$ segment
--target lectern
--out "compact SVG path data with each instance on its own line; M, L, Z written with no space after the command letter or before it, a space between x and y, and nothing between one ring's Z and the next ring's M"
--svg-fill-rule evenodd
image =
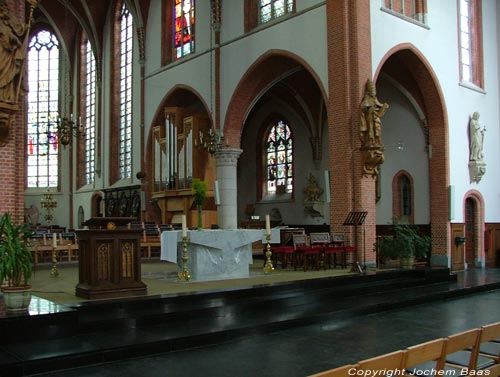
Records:
M79 282L76 286L75 294L80 297L91 299L113 298L143 295L147 294L147 286L141 281L141 268L140 241L142 234L142 229L129 229L125 227L123 218L93 218L86 222L91 229L76 230L79 246Z

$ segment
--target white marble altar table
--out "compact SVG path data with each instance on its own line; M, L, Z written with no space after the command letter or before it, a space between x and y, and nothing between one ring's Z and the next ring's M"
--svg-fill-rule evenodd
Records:
M187 246L188 258L188 269L193 281L202 281L249 277L249 267L252 262L252 243L259 240L265 240L265 230L233 229L235 230L188 230L188 242ZM161 259L178 264L180 272L182 265L182 231L166 231L161 234ZM271 229L271 238L279 237L279 230Z

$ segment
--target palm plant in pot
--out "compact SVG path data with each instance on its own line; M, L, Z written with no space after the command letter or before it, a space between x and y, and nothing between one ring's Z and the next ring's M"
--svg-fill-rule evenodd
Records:
M31 300L31 290L30 281L32 273L32 255L29 246L29 240L32 235L32 231L27 223L14 224L10 213L5 212L0 219L0 280L5 304L8 310L26 310Z

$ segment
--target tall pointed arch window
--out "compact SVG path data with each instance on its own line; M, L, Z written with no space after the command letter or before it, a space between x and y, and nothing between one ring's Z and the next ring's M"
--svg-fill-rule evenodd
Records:
M482 42L482 4L481 0L459 0L459 19L460 37L459 41L460 53L460 69L461 81L474 84L478 87L483 87L483 65Z
M92 184L94 181L95 163L96 119L96 62L90 41L86 38L83 40L82 53L83 93L83 105L84 109L83 118L83 123L85 131L84 136L84 160L85 184Z
M119 177L123 179L131 177L132 161L132 69L133 47L133 17L123 2L119 19L120 23L120 38L119 80L119 97L120 101L119 106Z
M266 161L266 187L268 195L276 194L293 193L293 142L292 133L288 125L283 120L279 120L272 125L266 135L265 149Z
M412 211L411 208L411 183L409 179L406 175L402 175L399 179L400 201L400 211L402 216L411 216Z
M173 23L174 27L174 48L175 52L174 55L176 59L178 59L194 52L195 34L195 0L174 0L174 9L173 13L174 21Z
M414 223L414 185L412 176L406 171L402 170L393 177L392 189L393 211L393 216L399 219L400 222L407 223Z
M28 84L30 89L27 96L28 105L27 116L27 141L26 184L28 188L41 188L58 187L59 177L59 146L57 132L57 124L59 101L59 44L55 35L45 30L41 30L31 38L28 48Z

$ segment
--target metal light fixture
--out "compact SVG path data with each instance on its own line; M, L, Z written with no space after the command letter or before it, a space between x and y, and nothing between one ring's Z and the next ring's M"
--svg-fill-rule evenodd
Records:
M201 130L199 136L201 146L203 146L210 154L214 154L216 152L221 149L224 142L224 136L210 128L207 136L206 138L203 134Z
M42 208L46 210L47 213L44 217L48 224L50 225L51 222L53 218L52 214L55 207L56 208L58 204L56 200L53 197L52 193L48 190L44 195L40 202Z
M84 136L84 129L80 121L76 122L73 119L73 115L71 114L70 118L65 116L62 118L58 118L57 122L57 126L59 138L60 143L64 146L67 146L70 142L72 136L79 138Z

